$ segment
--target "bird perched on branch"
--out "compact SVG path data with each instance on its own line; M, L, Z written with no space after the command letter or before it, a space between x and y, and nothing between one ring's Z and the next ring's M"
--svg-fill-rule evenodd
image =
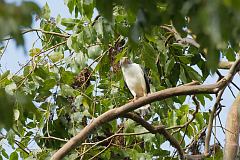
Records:
M139 64L133 63L126 57L124 57L120 60L120 64L125 82L130 91L134 98L133 100L135 100L140 97L146 96L149 92L150 94L150 87L148 79L146 75ZM146 115L149 111L149 109L150 105L148 104L136 110L138 113L139 111L141 116L142 116Z

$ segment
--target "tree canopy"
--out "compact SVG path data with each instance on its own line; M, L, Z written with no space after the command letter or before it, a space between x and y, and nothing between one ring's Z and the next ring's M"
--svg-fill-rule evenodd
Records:
M223 155L223 142L218 142L215 123L217 119L221 122L222 131L227 135L233 132L238 135L239 124L235 125L236 130L227 131L222 124L220 114L223 107L221 101L228 98L223 96L224 91L229 88L232 92L232 96L236 97L240 89L239 82L234 83L233 78L240 69L239 47L240 33L240 1L236 0L211 1L199 0L159 0L118 0L64 0L72 16L71 18L58 17L51 17L51 9L47 3L40 9L35 3L24 1L20 4L7 3L0 0L0 39L2 47L1 56L8 45L4 42L14 39L18 45L24 45L23 33L36 32L41 48L37 47L34 42L28 53L29 61L21 67L18 72L14 73L9 70L0 73L0 131L1 142L5 142L11 146L13 152L9 154L4 147L0 146L0 159L47 159L115 159L221 159ZM132 96L125 86L119 61L124 56L143 66L150 80L151 94L132 102ZM146 104L151 104L151 112L142 117L133 111ZM220 78L214 83L210 84L205 80L214 74ZM38 28L30 28L34 18L41 23ZM204 108L210 100L215 102L209 111ZM235 110L228 114L238 123L237 115ZM240 105L237 99L232 108L236 109ZM30 143L34 143L34 149L29 148ZM222 74L222 69L227 70L227 74ZM215 139L214 143L210 143L210 139ZM232 87L237 88L233 92Z

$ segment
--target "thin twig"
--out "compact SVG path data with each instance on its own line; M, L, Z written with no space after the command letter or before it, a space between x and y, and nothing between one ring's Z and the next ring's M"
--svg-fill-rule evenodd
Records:
M167 130L172 129L177 129L178 127L178 130L176 130L171 134L174 134L178 132L183 128L187 127L190 123L193 123L191 122L195 119L196 115L197 114L200 107L200 105L195 96L192 97L192 98L196 105L196 110L193 112L192 117L190 120L185 123L186 124L171 127L167 128Z
M225 134L225 132L223 128L223 127L219 114L217 116L221 127L224 134Z
M210 115L208 124L207 133L205 140L205 147L204 154L207 155L209 154L209 145L211 137L212 129L213 125L213 121L215 116L214 116L221 100L221 98L224 92L224 89L227 87L225 86L218 94L214 105Z
M48 135L50 136L46 137L41 137L39 138L46 139L51 139L60 141L65 142L69 141L67 140L69 139L63 139L56 137Z
M22 143L16 140L14 140L15 141L15 143L20 149L23 150L25 153L29 155L30 154L30 150L24 145ZM25 147L27 150L25 150ZM27 151L28 150L28 151Z
M128 118L129 118L136 122L142 126L146 129L153 134L154 134L158 133L162 135L168 140L171 145L177 149L178 153L179 153L180 159L184 159L184 152L178 141L176 140L174 136L173 136L166 130L164 126L153 126L146 121L142 118L136 114L134 113L127 113L122 116Z
M236 73L236 71L240 63L240 58L238 58L231 67L231 68L226 76L218 82L213 84L207 85L180 86L179 87L169 88L153 93L152 93L145 97L141 97L137 100L133 102L130 102L120 107L111 109L99 116L90 123L84 128L74 137L73 137L56 152L54 154L52 157L52 160L59 160L61 159L68 154L71 150L75 149L78 145L85 141L89 134L95 130L102 125L106 123L124 115L147 104L157 101L163 100L171 97L183 95L201 94L205 93L206 94L215 94L227 86L232 79ZM180 144L173 147L178 147L180 146L179 151L179 152L183 153ZM157 129L155 128L150 128L153 129L154 133L159 133ZM164 132L163 135L169 137L168 132ZM172 137L171 134L170 137Z
M23 30L21 34L25 34L31 32L41 32L45 34L48 34L57 36L65 38L69 38L71 36L68 34L64 34L56 32L46 31L42 29L29 29L27 30ZM9 40L13 38L11 37L7 37L9 38L4 38L3 41Z
M90 160L92 160L107 150L110 146L113 140L112 138L109 143L106 147L107 148L105 148L101 151L92 157Z
M2 57L4 54L8 46L10 40L7 40L7 42L3 50L1 56L0 54L0 59L1 61Z
M236 98L236 96L234 94L232 89L230 85L228 85L228 87L231 93L234 98L235 100Z
M240 88L232 81L231 80L231 84L235 85L233 86L236 87L240 92Z
M223 147L220 142L217 138L216 134L213 132L212 131L214 138L221 147L222 149ZM215 141L214 144L216 144Z
M40 52L32 57L28 62L27 60L27 63L20 68L14 75L16 75L25 67L36 57L37 57L43 53L47 52L48 51L56 48L66 43L68 41L64 41L62 42L61 42L53 46L52 46L49 48L45 50Z
M110 140L108 139L113 139L114 137L121 136L129 136L138 135L147 134L151 133L148 131L144 131L146 132L132 133L117 133L106 138L100 141L92 143L85 143L85 145L92 145L92 144L94 145L89 148L84 152L79 155L79 157L83 156L84 154L88 152L96 146L104 142Z

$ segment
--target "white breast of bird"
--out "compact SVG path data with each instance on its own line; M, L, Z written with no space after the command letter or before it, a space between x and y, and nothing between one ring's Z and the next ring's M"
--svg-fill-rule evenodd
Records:
M142 70L140 66L141 65L139 65L135 63L131 63L133 64L128 64L128 68L127 70L123 68L123 74L125 78L126 82L127 85L133 95L136 94L136 97L142 97L146 91L146 86L144 78L144 75Z

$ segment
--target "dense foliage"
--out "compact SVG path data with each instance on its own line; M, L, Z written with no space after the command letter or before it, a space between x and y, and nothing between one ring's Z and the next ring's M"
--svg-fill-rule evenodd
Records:
M240 24L240 2L236 0L213 1L195 0L162 1L130 0L126 1L122 0L64 0L73 18L51 17L49 6L46 4L38 15L40 23L39 28L29 30L39 32L42 49L34 46L29 52L30 60L15 74L8 71L0 74L0 113L1 139L6 141L15 150L11 155L7 154L5 148L0 146L0 158L13 159L20 157L24 159L44 159L48 158L65 143L98 116L111 109L128 103L132 96L124 84L119 62L122 57L126 56L145 67L151 84L151 92L182 85L195 81L203 83L210 74L216 72L219 60L235 61L239 50ZM160 134L149 134L145 128L129 119L123 118L118 118L110 122L102 125L94 132L90 134L83 144L71 152L66 159L114 159L150 159L154 157L158 159L178 159L176 152L173 148L166 147L166 139ZM195 96L178 96L151 103L151 112L143 118L153 125L165 125L166 128L185 124L193 117L195 118L186 126L167 130L176 138L188 154L201 154L203 149L206 128L208 124L210 113L199 109L206 105L206 101L212 100L215 95L205 94L200 94ZM28 27L31 23L31 12L38 13L38 7L30 2L24 2L21 6L5 3L0 8L5 14L0 14L0 39L3 40L7 35L11 35L19 44L23 43L21 32L23 27ZM209 156L217 158L222 157L222 147ZM34 152L27 147L34 141ZM19 8L19 16L15 16L15 7ZM120 134L109 139L103 140L115 134ZM216 112L221 112L221 103ZM4 19L8 17L9 25Z
M27 27L30 27L32 23L32 14L40 13L40 9L35 3L31 2L25 2L25 1L18 5L11 3L6 3L5 0L1 0L0 3L0 25L1 29L0 34L0 39L1 41L9 37L11 37L15 39L17 44L19 45L23 45L24 43L24 41L21 30L19 30Z

